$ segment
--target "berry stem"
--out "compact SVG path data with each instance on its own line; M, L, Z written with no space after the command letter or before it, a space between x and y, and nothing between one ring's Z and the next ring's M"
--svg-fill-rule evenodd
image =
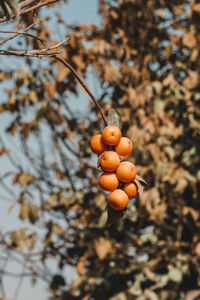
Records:
M81 78L75 70L70 64L70 63L60 57L61 56L55 55L50 56L52 57L59 61L67 67L73 74L79 82L90 97L95 104L99 111L104 122L105 126L107 126L107 121L105 116L100 105L99 104L97 100L92 93L86 84Z

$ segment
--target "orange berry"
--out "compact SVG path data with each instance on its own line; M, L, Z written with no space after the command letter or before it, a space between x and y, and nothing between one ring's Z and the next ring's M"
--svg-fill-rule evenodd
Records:
M122 161L116 171L117 178L122 181L124 182L128 182L132 181L135 177L137 172L136 167L134 164L128 161L124 161L123 163Z
M110 194L108 198L108 201L111 208L115 210L122 210L126 208L129 202L129 199L127 195L124 191L120 189L117 189L110 193Z
M110 126L112 125L108 126L107 126L103 129L102 134L103 139L105 143L105 144L110 145L110 146L118 144L122 135L120 128L116 126Z
M128 182L130 183L125 183L124 188L125 193L127 194L129 198L133 198L137 197L138 193L138 188L136 183L134 182Z
M100 134L96 134L98 135L95 135L91 138L90 145L93 152L97 154L101 154L106 148L106 146L104 142L103 141L102 135Z
M132 152L133 148L133 144L131 140L129 138L125 137L121 137L120 141L119 142L115 147L115 151L121 156L127 156Z
M103 171L108 172L113 172L117 169L120 164L120 159L118 154L114 151L109 150L104 153L101 159L100 164Z
M100 186L105 190L108 191L113 191L118 188L119 182L115 173L105 173L107 172L103 173L100 177L98 181Z

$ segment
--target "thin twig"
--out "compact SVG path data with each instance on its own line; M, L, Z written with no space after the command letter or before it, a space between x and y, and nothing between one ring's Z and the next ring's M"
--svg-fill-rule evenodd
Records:
M38 37L31 34L25 32L25 30L23 31L12 31L6 30L4 31L0 31L0 33L15 33L14 35L0 42L0 46L1 45L9 40L10 40L18 36L19 35L24 35L35 39L39 41L44 44L45 44L47 43L43 40L39 38Z
M37 0L26 0L24 1L19 3L20 10L21 9L22 9L34 3L37 3L39 1Z
M98 102L85 83L78 74L72 66L65 60L58 56L53 54L54 55L49 55L53 58L54 58L59 61L67 67L73 74L82 86L87 93L91 98L99 110L100 113L103 120L105 124L106 125L107 125L107 121L103 112Z
M24 278L26 274L25 275L26 265L27 264L26 261L24 261L22 274L21 275L19 279L19 282L15 292L15 300L17 300L18 297L20 292L21 287L23 283Z
M24 50L0 50L0 55L4 55L23 56L38 57L47 56L51 56L53 52L48 52L54 50L58 48L65 43L68 39L68 38L64 40L51 47L50 47L43 49ZM57 52L54 52L53 54L57 54Z

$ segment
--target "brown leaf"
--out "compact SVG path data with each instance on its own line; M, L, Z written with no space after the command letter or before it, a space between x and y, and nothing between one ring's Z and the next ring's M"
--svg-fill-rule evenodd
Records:
M189 32L185 34L182 41L183 45L187 47L192 48L196 46L197 42L196 37L190 32Z
M194 48L191 53L190 58L190 59L192 62L196 61L196 60L198 57L199 53L199 49L195 48Z
M83 60L81 55L75 55L72 57L72 61L81 69L85 69L86 64L85 63Z
M4 77L4 74L1 70L0 72L0 82L3 81Z
M167 207L166 203L161 203L157 205L157 206L149 208L151 207L149 205L148 210L151 216L150 215L150 220L154 221L158 223L162 223L163 219L166 217L166 213Z
M193 89L198 85L199 81L198 72L191 72L183 81L184 86L189 89Z
M55 83L54 83L51 81L48 81L44 82L45 87L47 92L50 99L53 99L55 96L56 91L56 87Z
M38 211L38 207L35 205L29 205L29 218L30 222L34 224L39 218Z
M136 175L135 179L139 180L138 181L146 186L150 186L149 185L142 177L137 174Z
M23 220L27 220L29 217L29 205L26 203L22 203L21 207L20 208L20 216L19 217Z
M76 269L77 273L81 276L85 273L86 269L86 266L88 254L85 254L81 257L80 258L77 264Z
M197 222L199 218L199 212L191 207L187 206L184 206L182 210L182 213L184 216L188 214L192 214L191 215L195 222ZM200 244L199 245L200 247Z
M194 4L192 8L193 10L194 11L200 14L200 3L195 3L197 4Z
M187 180L184 178L180 178L180 180L179 178L176 186L175 189L176 192L183 192L187 186L188 184Z
M195 248L195 250L194 250L197 255L200 256L200 242L198 242Z
M163 86L168 86L168 85L172 86L176 81L173 75L174 74L169 73L169 74L163 81Z
M157 144L155 143L152 143L148 144L145 148L145 150L148 150L151 154L156 163L158 161L160 154L160 150Z
M60 61L57 65L57 69L56 82L60 83L64 81L66 77L70 72L68 68L67 68L62 64L60 64Z
M187 293L186 296L185 300L195 300L199 299L200 293L200 289L195 289L197 290L192 290Z
M140 181L139 180L135 178L134 181L136 184L138 188L138 193L140 198L142 198L143 194L144 188Z
M17 183L21 185L23 187L24 187L33 182L35 178L33 175L26 173L16 173L13 177L13 184Z
M101 237L94 241L96 253L99 259L102 260L110 253L111 253L112 249L112 245L110 241L111 240L106 239L102 237Z
M7 154L11 153L9 152L11 151L3 147L0 147L0 155Z

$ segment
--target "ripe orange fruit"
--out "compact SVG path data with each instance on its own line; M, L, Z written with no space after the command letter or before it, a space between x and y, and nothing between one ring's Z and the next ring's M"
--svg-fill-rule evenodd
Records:
M130 183L125 183L124 188L125 193L127 194L129 198L133 198L137 197L138 193L138 188L136 183L134 182L128 182Z
M117 178L122 181L125 182L129 182L133 180L136 175L137 172L136 167L134 164L128 161L124 161L123 163L122 161L116 171Z
M119 182L115 173L105 173L107 172L103 173L100 177L98 181L100 185L104 190L109 191L113 191L118 188Z
M106 148L106 146L104 142L103 141L102 135L100 134L96 134L98 135L95 135L91 138L90 145L93 152L97 154L101 154Z
M108 201L111 208L115 210L121 210L125 209L129 202L129 199L127 195L124 191L120 189L117 189L110 193L110 194L108 198Z
M115 151L121 156L127 156L132 152L133 148L133 144L131 140L129 138L125 137L121 137L120 141L119 142L115 147Z
M104 153L101 159L100 164L103 171L108 172L113 172L117 169L120 164L120 159L118 154L114 151L109 150Z
M114 145L118 144L121 138L122 134L120 128L116 126L110 126L112 125L108 126L107 126L103 129L102 134L103 139L105 143L106 144L111 146Z

